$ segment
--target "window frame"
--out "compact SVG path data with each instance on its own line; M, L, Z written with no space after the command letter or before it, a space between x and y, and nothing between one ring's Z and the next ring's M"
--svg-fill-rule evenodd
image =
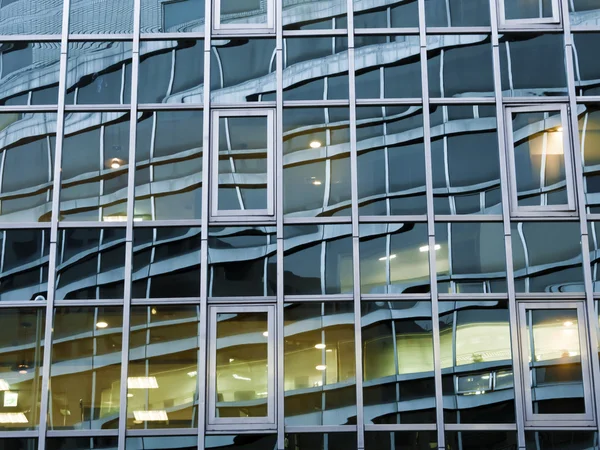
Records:
M592 399L593 395L591 376L591 362L588 350L587 333L588 329L583 299L579 301L531 301L518 303L518 330L520 337L521 363L521 382L524 394L522 399L525 416L525 426L589 426L595 424L594 412ZM575 310L577 315L580 350L580 358L584 402L586 413L564 414L548 414L534 413L533 408L531 380L531 369L529 368L530 348L529 332L526 321L528 311L536 309L540 310L555 309L564 309Z
M560 27L562 23L561 6L561 0L551 0L552 4L552 16L545 18L513 19L506 19L505 0L497 0L498 10L498 17L499 27L503 29L520 28L526 27L527 28L540 28L544 29Z
M275 125L274 120L276 111L272 108L242 109L224 109L212 109L211 114L211 126L210 159L210 217L214 222L237 220L260 221L272 221L275 217L275 182L274 178L275 164ZM219 183L219 124L221 117L267 117L267 170L266 174L267 182L267 208L253 210L219 210L218 205Z
M569 107L565 104L550 104L524 105L505 106L504 114L505 126L505 133L507 152L509 184L509 198L511 217L538 217L541 213L545 216L556 216L573 215L577 214L573 147L571 143L571 129L569 121ZM515 157L515 148L513 136L513 122L512 113L543 112L551 112L560 111L560 125L563 130L563 150L565 169L565 180L568 200L566 204L552 205L518 206L517 171Z
M208 341L208 348L209 352L207 356L208 361L207 408L207 430L221 431L226 430L251 430L255 429L266 430L276 429L276 413L277 385L275 377L276 373L276 358L275 345L277 341L275 322L276 318L275 305L267 304L249 305L245 304L239 305L223 305L209 306ZM268 391L267 400L267 417L242 418L220 418L216 416L217 403L216 398L216 367L217 315L223 313L253 313L256 312L267 312L267 330L268 334L267 345L267 363L268 367L267 380Z
M214 0L212 8L213 17L212 28L213 34L221 34L232 35L241 34L245 35L250 34L261 34L266 33L275 34L275 0L266 0L266 12L267 20L266 24L261 23L231 24L222 24L220 15L221 11L221 0Z

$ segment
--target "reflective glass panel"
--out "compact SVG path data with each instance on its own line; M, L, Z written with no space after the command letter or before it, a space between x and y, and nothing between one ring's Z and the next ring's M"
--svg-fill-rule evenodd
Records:
M437 448L437 433L434 431L374 431L365 433L365 450L424 450Z
M560 450L564 449L575 450L583 450L592 449L598 446L598 436L597 432L589 431L550 430L549 430L545 431L525 431L526 446L526 450Z
M0 4L0 35L33 34L61 34L62 20L63 0L49 0L45 2L32 1L22 2L15 0L3 0Z
M55 113L1 113L0 118L0 149L1 153L0 210L0 222L49 222L51 217L52 188L57 116ZM30 164L33 160L37 164Z
M138 228L134 230L133 253L132 298L167 298L200 297L200 261L201 233L200 228Z
M308 225L288 226L284 227L284 291L286 295L302 295L351 294L353 289L353 267L351 225Z
M523 222L512 224L511 233L515 287L517 292L584 292L580 234L578 222Z
M130 340L127 399L127 428L132 429L177 428L189 428L197 426L197 394L198 385L197 378L199 306L174 306L156 305L154 306L132 306L131 311Z
M274 434L270 435L258 434L243 434L239 435L209 435L205 437L205 449L226 450L275 450L277 447L277 436Z
M114 33L129 34L133 33L134 0L107 0L100 2L93 2L91 3L87 0L71 0L70 5L69 32L73 34L112 34Z
M524 0L502 0L504 4L504 12L506 20L540 19L553 18L553 5L555 8L559 4L558 0L539 0L535 2Z
M287 448L298 450L344 450L356 447L357 443L356 441L357 437L355 432L340 432L336 433L286 433Z
M211 227L209 231L208 244L208 265L209 269L208 292L208 297L249 296L275 296L277 291L277 274L276 257L277 245L275 233L275 227Z
M244 29L245 26L255 26L260 25L267 26L268 17L268 9L274 7L273 1L247 0L218 0L219 10L219 20L221 24L230 27Z
M150 0L141 0L141 33L148 33L171 32L200 32L204 31L205 15L205 0L176 0L172 1Z
M357 1L353 1L354 7L354 24L355 28L386 28L391 26L395 28L406 27L419 27L418 3L417 0L378 0L369 2Z
M289 216L325 216L340 215L349 216L351 211L350 148L349 108L331 108L284 108L283 115L283 191L284 215Z
M123 311L121 307L70 307L55 309L53 328L52 356L48 428L52 430L67 429L114 429L118 427L119 413Z
M2 309L0 316L0 381L2 385L0 409L0 430L4 431L13 430L35 430L39 424L40 412L42 373L42 364L44 347L45 309L23 308ZM21 446L15 442L15 447L8 446L7 449L30 449L28 445ZM2 444L7 442L6 438L2 438Z
M328 29L335 28L342 29L346 28L346 20L347 2L344 0L331 0L326 7L318 8L311 7L312 0L298 2L286 0L283 4L283 29Z
M201 219L203 165L202 164L203 144L203 111L156 111L142 113L138 120L137 128L136 151L135 198L134 221L192 219Z
M572 25L589 25L593 26L600 12L600 6L593 0L574 0L569 2L570 20Z
M38 438L3 438L1 444L3 450L34 450L38 448Z
M162 436L130 437L126 438L125 450L197 450L198 444L197 436L191 435L183 436L170 435L166 436Z
M301 425L342 425L355 422L356 410L354 318L352 302L338 302L320 303L319 302L286 304L284 310L284 366L285 420L286 426Z
M367 424L435 423L435 392L433 368L433 341L431 313L431 303L427 301L407 301L403 302L371 301L362 303L361 321L362 331L364 419Z
M588 230L589 234L588 236L590 260L591 264L592 283L594 292L600 292L600 222L596 221L588 221Z
M396 294L425 293L430 291L427 227L425 223L400 223L396 224L360 224L360 263L361 293L366 294Z
M600 95L600 60L596 57L597 51L596 45L600 37L600 33L573 33L573 42L575 70L576 90L577 95ZM594 14L600 18L600 6L598 6L598 11ZM582 24L585 24L585 19Z
M600 213L600 175L599 171L600 167L600 108L592 104L580 104L578 107L578 123L581 154L583 161L583 174L584 178L583 189L585 193L586 204L590 213Z
M505 450L516 450L518 449L516 432L512 431L446 431L445 436L447 449L478 450L500 449Z
M425 5L426 23L427 27L446 27L451 26L456 27L479 26L490 26L490 21L489 2L477 0L426 0Z
M46 443L46 448L49 450L86 450L91 449L114 450L118 450L118 438L106 436L107 437L75 437L53 438L47 438Z

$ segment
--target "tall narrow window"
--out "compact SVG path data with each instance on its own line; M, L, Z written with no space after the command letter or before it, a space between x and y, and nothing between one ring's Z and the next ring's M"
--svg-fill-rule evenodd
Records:
M561 16L560 11L560 0L498 0L500 25L506 27L540 26L543 27L559 25Z
M234 33L242 33L246 34L254 32L274 32L275 23L274 16L274 8L275 2L272 0L216 0L213 7L214 13L214 24L213 28L215 32L221 32L229 34Z

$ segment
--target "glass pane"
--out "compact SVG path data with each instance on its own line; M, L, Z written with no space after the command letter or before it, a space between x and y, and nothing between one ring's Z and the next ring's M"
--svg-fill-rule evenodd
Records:
M354 1L354 24L355 28L386 28L390 26L394 28L409 27L419 27L418 8L418 4L417 0L377 0L368 2ZM354 39L358 39L357 35Z
M134 221L158 220L201 219L202 189L203 119L203 111L158 111L145 113L138 119L136 146L135 204Z
M288 444L286 448L297 450L320 450L324 449L331 450L345 450L357 447L357 437L355 432L339 432L337 433L287 433L285 438Z
M61 35L63 0L49 0L45 2L32 1L24 2L19 2L16 0L3 0L0 4L0 35L14 35L18 34L22 35L35 34L52 34Z
M513 138L518 206L563 205L568 203L567 171L571 169L566 167L562 115L560 111L553 111L541 112L515 112L511 114L513 126Z
M208 256L209 274L208 297L246 296L275 296L277 289L277 277L276 254L277 248L275 227L249 227L239 228L211 227L209 231L208 244Z
M197 373L199 310L198 306L171 306L158 305L150 307L135 306L131 308L130 342L128 378L127 425L129 429L173 428L191 428L197 426Z
M243 28L246 25L267 24L267 8L273 7L273 3L269 1L253 0L219 0L220 10L220 20L221 24L226 24L235 27Z
M216 380L215 399L216 408L215 415L219 418L239 418L268 417L268 396L275 394L269 392L268 357L269 338L268 329L268 312L246 313L217 313L216 318L216 353L215 358L216 372L214 376Z
M56 308L54 317L48 427L53 430L68 429L114 429L118 427L119 413L123 309L119 307L107 307L89 308L75 307L73 308Z
M576 86L577 95L600 95L600 88L599 84L600 78L600 59L596 58L597 51L596 44L600 38L600 33L573 33L573 42ZM600 6L597 7L596 15L600 14Z
M583 173L584 179L583 188L589 213L600 213L600 177L596 168L600 166L600 108L592 104L578 104L579 127L578 127L583 165Z
M436 431L376 431L372 432L365 432L365 450L426 450L438 448L437 443L437 435Z
M583 25L584 26L589 24L592 25L597 15L600 11L600 5L594 0L574 0L569 2L569 7L571 20L573 24ZM581 13L589 12L589 14L581 14Z
M461 431L449 431L445 433L446 443L446 448L450 449L473 450L487 450L491 449L514 450L518 449L516 432L512 431L479 431L475 432Z
M352 302L332 302L330 303L302 303L286 304L284 311L284 333L285 339L284 354L285 426L304 425L343 425L355 420L356 410L354 319Z
M170 227L168 228L138 228L134 229L133 253L132 298L167 298L200 297L200 280L201 236L200 228L182 228Z
M556 430L550 430L546 431L525 431L526 446L526 450L582 450L592 449L598 446L598 433L593 431L578 431Z
M125 270L125 228L87 229L68 229L59 231L57 258L56 300L111 299L123 299Z
M45 309L20 309L12 308L2 310L0 317L0 347L1 351L0 362L0 381L3 385L0 397L2 402L0 408L0 430L4 431L13 430L31 430L36 429L39 423L41 395L43 350L44 351ZM15 449L28 449L31 447L16 445ZM7 439L2 439L3 445Z
M69 31L73 34L109 34L116 33L129 34L133 33L133 18L134 0L110 0L103 2L94 2L90 4L88 0L72 0L70 4L70 10Z
M592 278L593 292L600 292L600 227L600 222L596 221L588 221L589 243L589 251L591 266Z
M38 438L3 438L2 441L3 450L36 450L38 447Z
M443 27L452 26L456 27L477 26L490 26L489 2L478 0L425 0L426 23L427 27Z
M219 211L265 210L268 208L268 185L273 182L269 179L269 173L268 166L271 162L268 152L271 145L268 129L269 118L265 116L229 117L219 116L218 158L218 198L217 202Z
M578 317L577 310L573 309L534 309L526 311L527 340L529 348L529 359L530 383L534 414L564 414L585 413L584 391Z
M114 450L118 450L118 438L116 437L75 437L53 438L47 438L46 443L46 448L49 450L87 450L91 449ZM24 449L30 450L24 447Z
M277 450L277 436L274 434L269 435L259 434L245 435L207 435L205 438L205 449L226 450Z
M0 168L2 177L0 184L2 200L0 204L0 222L49 222L51 217L52 189L57 115L53 113L1 113L0 118L0 150L3 163ZM30 164L33 160L37 164Z
M313 2L303 2L285 1L283 4L283 29L328 29L335 28L342 29L346 28L346 20L347 2L344 0L330 0L325 8L306 7ZM233 2L234 0L228 0Z
M172 1L150 0L141 0L141 33L147 33L170 32L200 32L204 31L205 16L205 0L192 0Z
M166 436L146 437L130 437L126 438L125 450L197 450L198 446L198 441L197 437L192 435L184 436L179 436L170 435Z
M535 19L551 18L553 14L552 8L554 3L559 1L557 0L540 0L536 1L522 0L504 0L505 20Z

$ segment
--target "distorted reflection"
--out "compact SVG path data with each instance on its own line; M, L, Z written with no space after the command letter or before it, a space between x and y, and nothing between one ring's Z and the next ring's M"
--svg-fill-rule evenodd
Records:
M135 306L131 308L131 317L127 405L127 427L131 429L166 428L189 428L197 426L197 404L198 400L197 363L199 343L198 333L199 306L157 306Z
M97 450L118 450L118 437L104 436L102 437L70 437L48 438L46 442L46 448L49 450L87 450L92 449ZM22 450L30 450L25 448Z
M427 301L382 302L364 302L361 313L363 365L363 373L364 417L365 423L386 424L435 423L435 392L433 368L433 336L431 314L431 303Z
M355 369L354 319L352 302L330 302L328 303L302 303L286 304L284 312L284 365L285 421L286 425L341 425L356 422Z
M356 446L356 433L352 432L336 432L334 433L287 433L285 438L286 450L318 450L316 449L339 450L349 449Z
M198 446L198 440L196 436L190 435L183 436L168 435L164 436L131 437L126 438L125 450L197 450Z
M426 23L427 27L445 27L449 26L456 27L479 26L490 26L490 18L489 3L484 1L470 0L426 0L425 5Z
M189 0L164 2L160 0L141 0L141 32L146 33L169 32L200 32L204 31L205 17L205 0Z
M71 307L55 309L52 354L48 428L53 429L106 429L118 427L120 399L120 387L123 311L121 307L100 307L94 308Z
M263 434L249 434L227 435L207 435L205 438L205 449L209 450L277 450L277 438L276 434L265 435Z
M94 2L90 3L89 0L70 0L70 13L69 28L70 33L78 34L119 33L124 34L133 32L134 0L110 0L102 2Z
M583 187L588 213L600 213L600 123L600 108L592 104L579 104L577 112L578 116L581 153L583 161L583 172L584 180Z
M428 450L437 448L437 435L436 431L369 431L365 433L365 450Z

